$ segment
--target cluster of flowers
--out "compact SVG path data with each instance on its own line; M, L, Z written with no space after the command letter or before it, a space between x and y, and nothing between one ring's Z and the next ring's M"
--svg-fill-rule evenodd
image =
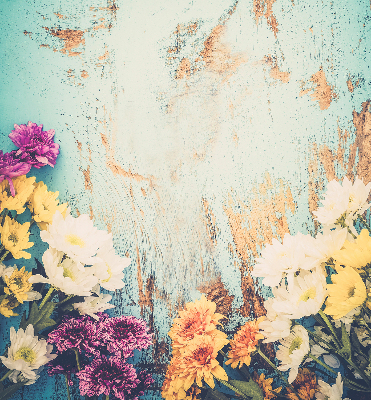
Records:
M44 365L51 362L50 374L60 373L69 374L74 373L63 362L71 363L70 353L73 352L78 367L76 373L80 380L80 393L90 395L105 394L108 400L110 393L121 399L137 399L153 381L150 375L144 371L137 372L126 360L133 355L134 349L141 350L151 345L151 336L148 332L144 321L131 316L112 318L102 312L114 307L111 295L101 293L101 288L109 291L124 288L123 271L130 263L130 259L117 256L113 245L112 234L96 228L88 215L72 216L67 204L59 204L58 192L50 192L45 184L25 175L32 166L55 165L59 146L52 141L54 131L43 132L42 127L30 122L26 125L15 125L15 130L9 135L20 150L0 155L0 276L3 282L0 286L0 313L7 318L17 315L13 310L25 301L31 302L28 318L24 312L18 331L12 326L10 330L10 345L6 356L1 356L2 363L8 370L0 380L1 382L8 378L14 385L4 390L0 384L0 399L5 400L20 386L33 384L37 380ZM35 223L39 226L41 239L49 245L34 275L23 267L5 266L2 261L9 263L12 259L31 258L31 254L25 251L35 244L29 241L30 227ZM49 330L57 324L51 317L53 313L62 322L53 332ZM17 221L21 213L24 221L29 213L31 221L22 223ZM41 330L48 340L40 339L37 335ZM52 354L53 344L57 347L58 355ZM77 357L81 352L82 368ZM35 303L42 298L40 305ZM32 291L32 285L38 288Z
M256 374L251 378L248 369L243 372L250 385L249 390L244 391L240 381L229 380L223 365L229 365L233 368L249 366L252 356L259 355L285 380L283 373L288 373L285 396L294 399L322 399L341 400L343 393L343 384L348 387L350 393L371 392L371 360L367 355L371 353L371 229L363 215L371 205L366 201L370 193L371 183L366 185L357 177L353 184L345 177L342 182L330 181L322 205L314 214L322 226L322 232L315 236L300 234L295 235L286 234L281 242L275 239L261 251L261 257L257 259L252 274L263 279L263 284L271 288L273 296L265 301L266 316L247 322L230 341L220 329L223 316L215 313L215 304L203 298L198 302L187 304L185 310L180 312L169 333L172 340L173 355L166 375L162 394L165 399L181 399L194 400L199 398L200 388L214 388L214 378L245 399L252 395L251 380L258 384L265 399L271 399L281 393L281 388L272 389L271 381ZM277 343L276 359L279 363L278 368L262 351L259 343ZM329 374L328 380L336 383L330 385L302 365L310 362ZM314 316L315 323L306 322L305 317ZM211 392L208 398L224 398ZM341 367L344 372L342 376L337 370ZM203 386L202 380L208 385Z

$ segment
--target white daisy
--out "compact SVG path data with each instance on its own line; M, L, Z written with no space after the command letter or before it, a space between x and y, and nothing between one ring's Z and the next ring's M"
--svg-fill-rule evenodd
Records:
M98 279L99 284L106 290L112 291L123 288L125 284L122 280L124 277L123 271L126 267L130 265L131 259L129 258L123 258L115 254L115 250L112 245L108 243L108 244L98 251L97 255L101 261L92 265L91 269L93 273Z
M58 210L54 215L52 224L49 224L46 230L40 231L40 236L42 240L46 242L52 247L67 254L74 261L89 265L101 261L96 255L101 244L111 239L112 235L102 230L98 230L93 224L88 215L84 214L76 218L68 215L64 218Z
M290 285L295 272L300 269L309 270L313 268L317 265L317 260L306 256L304 249L314 245L315 240L309 235L298 234L294 236L286 233L281 244L277 239L273 239L272 245L268 245L261 251L261 258L258 258L251 275L258 277L264 277L263 284L271 287L278 286L283 277L287 276Z
M342 399L343 391L343 383L342 381L340 372L339 372L335 382L332 386L325 382L321 380L318 381L318 387L319 391L315 395L317 400L340 400Z
M263 341L264 343L273 342L280 340L286 337L290 334L290 329L292 323L290 319L282 315L277 313L272 307L273 301L274 303L274 298L269 298L263 303L267 311L266 319L259 324L260 332L264 335L265 339Z
M97 284L98 280L91 272L90 268L86 268L80 263L78 263L69 258L63 259L64 255L63 253L51 248L48 248L43 255L42 260L47 278L37 274L30 277L29 281L33 283L47 283L59 289L68 295L87 296L91 295L92 288Z
M292 286L289 291L286 285L283 282L277 290L276 288L274 300L271 307L277 312L291 319L299 319L305 316L309 316L317 313L322 306L327 295L326 288L326 276L319 267L317 270L312 272L308 271L301 271L298 276L294 277Z
M54 359L57 355L51 353L53 346L48 344L43 338L39 340L37 336L34 336L34 328L31 324L27 326L25 331L21 328L16 332L13 326L10 329L10 338L11 344L8 350L8 357L0 356L0 358L4 365L9 369L18 371L22 374L22 379L33 380L33 381L37 379L37 373L42 366ZM14 372L10 378L16 383L19 378L18 374L14 374Z
M276 355L277 359L282 362L278 369L284 371L290 370L288 380L289 383L292 383L295 379L298 373L298 369L304 358L309 352L310 348L309 343L309 338L307 330L303 326L299 325L295 325L291 330L291 332L289 336L281 340L281 345L279 345Z
M331 225L336 224L341 217L345 217L345 222L351 229L353 226L353 220L357 218L357 214L363 214L370 206L367 200L371 187L371 182L366 185L357 176L353 185L346 176L344 178L342 184L341 184L335 180L330 181L327 186L325 197L322 201L322 206L318 210L313 212L319 222L324 225Z
M78 310L82 314L86 314L90 316L95 319L99 319L96 313L100 312L104 312L105 310L110 309L116 307L112 304L109 304L112 298L112 296L108 294L99 293L99 290L96 296L90 296L84 298L84 302L76 303L74 304L74 308Z

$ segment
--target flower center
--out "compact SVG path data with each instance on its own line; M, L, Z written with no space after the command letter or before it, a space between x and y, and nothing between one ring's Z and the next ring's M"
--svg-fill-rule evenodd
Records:
M299 337L295 337L295 338L292 342L289 348L289 355L291 355L295 349L296 350L300 348L300 347L303 342L302 338Z
M18 238L16 234L12 233L8 236L8 240L12 242L13 242L14 247L18 242Z
M210 361L212 353L212 348L208 347L203 347L205 348L199 348L194 352L193 353L194 359L200 363L201 365L205 365Z
M112 275L112 271L108 264L106 262L107 269L107 273L108 271L109 277L106 279L102 281L104 282L108 282L111 278L113 274Z
M75 275L71 269L64 267L63 268L63 276L66 278L67 277L71 279L73 281L77 280L76 279Z
M28 347L22 347L16 352L14 356L14 360L22 359L27 362L31 364L36 358L36 354L35 351L34 351Z
M310 299L314 299L316 295L316 288L314 287L312 287L308 289L300 296L298 303L301 301L306 302Z
M349 298L353 297L355 293L355 289L356 289L354 285L353 287L351 287L348 291L348 298Z
M83 248L85 247L85 243L79 236L72 234L67 234L69 235L65 235L65 240L69 243L75 246L80 246L78 247Z

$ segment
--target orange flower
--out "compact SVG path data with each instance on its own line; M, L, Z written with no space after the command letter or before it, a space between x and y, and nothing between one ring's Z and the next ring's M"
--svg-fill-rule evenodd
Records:
M251 353L254 351L259 340L265 338L259 331L258 325L265 319L264 315L256 320L246 322L244 326L240 328L238 332L234 336L233 340L230 341L231 348L228 353L229 360L226 361L226 364L231 364L231 368L236 368L239 364L239 368L241 368L243 364L250 365L251 359Z
M315 373L306 368L299 368L298 374L296 378L292 383L292 385L296 390L300 396L300 400L310 400L314 399L316 391L318 391L317 378ZM296 394L292 392L290 388L287 388L287 396L292 400L299 400Z
M172 345L174 357L180 354L180 348L187 345L196 335L201 335L206 334L215 336L215 340L224 339L224 333L216 329L216 325L220 324L219 320L225 318L222 314L216 313L215 314L216 306L215 302L209 301L203 294L200 300L197 300L193 303L187 303L184 310L179 312L179 318L174 319L172 327L169 332L169 336L173 341Z
M263 391L264 399L265 400L270 400L277 396L277 394L281 392L282 387L277 387L279 388L273 389L272 386L273 378L270 378L266 379L264 374L262 373L259 377L258 372L254 371L253 379L259 386Z
M162 397L166 400L181 400L186 398L186 393L182 387L181 388L183 381L179 379L179 370L178 368L179 364L178 360L175 356L171 361L168 367L162 387L162 393L161 391Z

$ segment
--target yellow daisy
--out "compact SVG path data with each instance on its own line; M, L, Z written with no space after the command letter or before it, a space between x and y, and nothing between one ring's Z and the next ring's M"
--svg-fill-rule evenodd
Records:
M35 182L36 177L31 177L27 178L26 175L23 175L12 179L15 190L15 196L13 197L10 191L9 183L5 178L0 184L0 205L1 209L15 210L19 214L23 213L25 210L24 206L34 189L33 183Z
M259 323L263 321L266 318L263 316L256 320L246 322L239 330L234 336L233 340L230 341L231 348L228 353L229 360L226 361L226 365L231 364L232 369L238 366L241 368L243 364L250 365L251 359L251 354L255 349L257 344L260 339L264 339L264 335L259 332Z
M354 242L345 241L345 242L341 250L336 251L332 256L336 261L336 264L351 267L357 270L361 269L371 262L371 238L367 230L364 228Z
M30 259L31 255L23 250L27 249L33 246L34 243L28 241L30 232L29 231L30 223L28 222L21 224L7 216L6 216L3 224L0 228L1 242L5 249L12 253L13 257L17 259L21 258Z
M367 294L365 285L360 276L353 267L343 267L337 266L336 269L339 273L331 275L332 284L327 284L327 290L329 295L326 301L326 307L324 311L326 314L330 315L335 319L343 318L346 314L362 304L366 300Z
M254 371L253 379L259 386L262 389L264 397L264 400L270 400L277 396L277 395L282 390L282 386L274 389L272 388L273 378L265 378L265 375L262 373L259 377L258 372Z
M67 203L60 204L57 198L60 192L52 192L47 190L47 186L41 181L34 185L34 190L28 202L28 207L30 210L35 221L41 230L45 230L48 224L52 223L53 216L57 210L64 216L67 209Z
M32 275L32 273L25 271L25 267L22 267L21 270L15 269L10 277L5 275L4 274L3 279L7 286L3 291L7 294L13 294L19 303L24 303L22 302L28 299L28 293L31 289L32 285L28 280Z
M9 298L5 298L1 301L0 306L0 314L1 314L8 318L12 316L16 316L19 315L15 313L11 310L14 308L18 306L20 304L14 299Z

